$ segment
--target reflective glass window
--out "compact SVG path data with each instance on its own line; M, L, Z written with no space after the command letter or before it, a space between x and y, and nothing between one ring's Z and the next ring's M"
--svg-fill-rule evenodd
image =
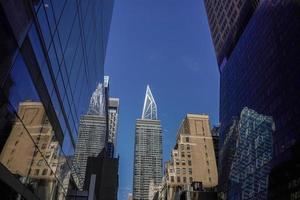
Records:
M62 195L66 192L55 189L63 183L57 178L59 174L53 175L59 165L59 161L66 156L58 154L59 144L55 137L55 131L47 116L46 111L36 92L33 82L21 55L19 54L17 57L10 74L10 84L6 84L7 89L6 98L10 105L1 102L1 113L6 112L6 120L1 120L2 131L1 138L1 142L0 162L28 188L41 199L52 199L56 196Z

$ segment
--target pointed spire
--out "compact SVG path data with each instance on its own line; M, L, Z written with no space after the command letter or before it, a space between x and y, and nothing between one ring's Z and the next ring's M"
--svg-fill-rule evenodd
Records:
M147 87L145 97L144 104L143 108L142 119L148 119L157 120L157 106L151 91L149 85L147 85Z
M101 84L100 82L97 86L96 90L94 91L90 100L89 108L88 113L90 115L99 115L104 116L105 112L105 104L104 106L105 101L104 96L104 90L102 82Z

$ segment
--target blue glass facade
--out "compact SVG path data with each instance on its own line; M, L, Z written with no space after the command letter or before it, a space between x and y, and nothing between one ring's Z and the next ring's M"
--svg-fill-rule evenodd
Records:
M20 197L27 199L64 199L70 185L68 180L76 179L76 174L70 174L77 136L80 116L87 112L90 98L98 82L103 82L104 62L113 7L113 0L93 0L89 1L81 0L72 1L64 0L5 0L0 2L0 123L0 188L3 199L12 199Z
M300 125L299 127L300 115L299 91L300 85L300 59L299 55L300 49L300 4L295 1L281 0L283 1L274 1L270 0L261 2L240 37L235 47L228 58L221 72L220 89L220 116L221 128L220 141L221 149L224 145L232 123L232 119L240 113L244 107L248 107L263 115L270 116L273 118L276 128L273 137L273 157L269 164L274 168L287 162L293 161L293 165L299 165L300 161L294 148L299 146L300 136ZM270 190L270 193L274 192L276 187L281 184L279 180ZM227 182L220 177L220 182ZM290 176L295 180L297 177ZM271 173L271 180L274 173ZM227 191L226 186L223 190ZM288 180L284 183L288 184Z
M252 200L261 199L266 199L267 197L268 176L270 172L270 161L273 155L272 148L272 137L275 127L272 118L267 116L261 115L250 109L244 108L241 113L238 125L238 133L235 145L236 147L231 166L230 176L229 176L231 183L229 191L229 199L254 199Z

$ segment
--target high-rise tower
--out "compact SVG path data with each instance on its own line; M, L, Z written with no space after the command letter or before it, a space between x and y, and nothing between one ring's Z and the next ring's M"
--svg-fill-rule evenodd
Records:
M106 133L107 132L106 127L106 119L105 112L106 114L104 103L104 88L102 84L99 84L92 96L90 102L88 114L81 116L80 120L79 129L79 134L77 143L76 148L74 164L73 171L79 175L79 189L83 189L83 185L85 181L86 168L87 164L88 157L97 157L104 147L105 147L107 138Z
M116 146L117 134L118 121L119 109L119 98L109 98L108 107L108 154L109 152L110 156L113 156L115 151Z
M228 58L231 52L238 40L249 20L255 9L259 4L260 0L232 0L220 1L204 0L212 38L214 45L217 59L220 66L222 66L221 63Z
M162 176L162 130L160 121L157 117L157 107L149 86L147 86L144 104L142 115L142 119L137 119L136 123L135 144L134 162L133 193L133 199L136 200L148 199L149 189L150 182L153 181L155 185L161 182Z
M220 70L220 142L219 173L220 177L219 182L220 191L225 200L232 188L227 182L229 173L232 169L232 149L236 148L236 143L239 127L235 128L235 118L239 116L243 109L247 107L262 116L271 116L275 124L275 128L272 139L272 160L266 159L271 166L271 172L268 176L268 195L268 199L287 199L294 195L294 191L300 186L291 186L290 183L300 178L299 172L300 168L300 139L299 135L300 129L299 123L300 119L299 87L300 61L298 54L300 50L300 5L298 1L282 0L264 0L259 1L249 0L210 1L206 0L206 8L211 29L219 24L226 25L229 13L235 12L241 1L241 7L233 18L235 22L232 30L231 37L227 37L226 42L218 47L218 42L214 42L216 49L224 49L221 54L217 52L218 61ZM233 198L250 199L264 199L256 192L251 192L251 197L242 194ZM260 178L255 178L254 183L260 184ZM221 25L221 32L216 31L217 35L221 34L224 30ZM217 38L212 30L212 39ZM242 151L242 148L237 148L236 151ZM253 187L250 183L248 187ZM242 5L250 5L245 7Z

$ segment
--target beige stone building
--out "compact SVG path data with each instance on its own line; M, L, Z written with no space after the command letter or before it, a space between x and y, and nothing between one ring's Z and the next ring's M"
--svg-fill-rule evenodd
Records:
M36 183L43 183L41 187L36 188L36 192L40 194L41 197L48 198L51 196L57 183L57 178L59 178L59 167L65 163L65 158L59 155L59 143L56 141L52 127L48 119L43 106L41 102L33 102L29 101L27 102L23 102L19 104L18 117L16 117L9 136L0 155L0 162L12 173L19 176L21 181L33 184Z
M168 199L173 200L176 190L186 188L191 185L192 182L201 182L204 189L215 187L218 183L218 179L217 168L213 143L212 136L210 131L209 118L207 115L187 114L178 131L176 144L171 153L171 160L167 162L165 166L166 182L168 189Z

